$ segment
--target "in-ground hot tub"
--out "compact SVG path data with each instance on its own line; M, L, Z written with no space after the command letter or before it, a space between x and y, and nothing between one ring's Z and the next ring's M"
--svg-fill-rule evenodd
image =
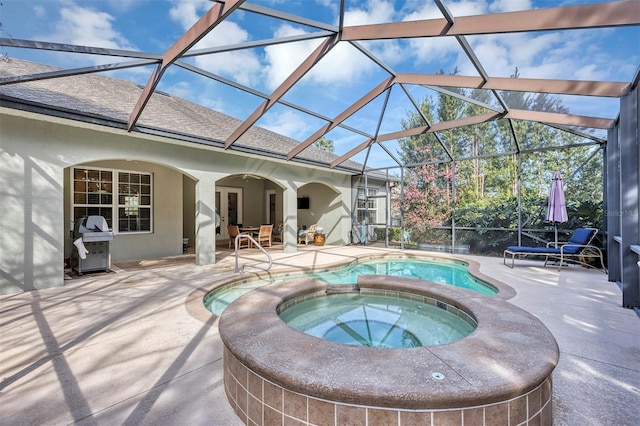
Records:
M477 326L475 320L466 312L434 299L423 296L417 297L414 293L395 292L391 294L368 290L362 291L356 286L348 285L335 285L325 292L315 293L312 298L305 294L289 300L279 306L278 311L281 319L291 326L312 336L344 344L372 347L393 348L428 346L451 343L472 333Z
M419 424L462 424L499 424L518 424L529 421L551 424L551 374L558 361L559 353L555 339L543 324L532 315L500 299L426 281L374 275L362 275L353 291L369 294L385 294L434 304L440 308L472 318L478 325L471 334L450 344L403 348L381 348L341 344L308 335L287 325L277 313L304 299L323 297L330 287L325 283L309 278L301 278L261 287L243 296L231 304L220 317L219 326L224 346L224 381L228 399L244 423L264 425L282 424L288 420L314 424Z

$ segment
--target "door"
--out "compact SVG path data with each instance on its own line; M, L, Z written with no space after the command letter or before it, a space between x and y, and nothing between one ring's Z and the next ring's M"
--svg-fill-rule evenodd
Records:
M220 215L220 227L216 234L216 240L224 240L228 239L228 231L227 226L230 225L242 224L242 203L243 199L242 188L218 187L216 191L216 205L219 209Z
M265 223L272 224L277 227L276 220L276 191L270 188L267 192L267 204L266 209L267 215Z

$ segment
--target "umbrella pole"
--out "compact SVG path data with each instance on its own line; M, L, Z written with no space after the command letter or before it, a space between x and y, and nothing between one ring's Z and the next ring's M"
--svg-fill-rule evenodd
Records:
M554 247L557 248L558 242L558 234L557 223L554 222L555 240L555 242Z

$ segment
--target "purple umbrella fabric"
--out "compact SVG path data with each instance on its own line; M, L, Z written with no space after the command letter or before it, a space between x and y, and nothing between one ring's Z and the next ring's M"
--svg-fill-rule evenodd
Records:
M559 171L554 171L552 179L548 204L548 209L546 219L548 221L554 223L555 231L555 242L557 243L558 239L557 234L557 224L565 222L568 220L568 216L566 206L563 181Z

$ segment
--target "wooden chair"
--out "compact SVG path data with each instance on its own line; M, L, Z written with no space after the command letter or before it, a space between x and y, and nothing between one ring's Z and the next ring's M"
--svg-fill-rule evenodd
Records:
M259 231L254 237L259 244L264 247L271 247L272 241L272 237L273 225L272 224L268 225L261 225Z
M240 234L239 227L238 225L228 225L229 245L229 249L235 248L235 240L236 236ZM250 240L242 237L239 241L238 248L244 248L242 247L250 248Z

